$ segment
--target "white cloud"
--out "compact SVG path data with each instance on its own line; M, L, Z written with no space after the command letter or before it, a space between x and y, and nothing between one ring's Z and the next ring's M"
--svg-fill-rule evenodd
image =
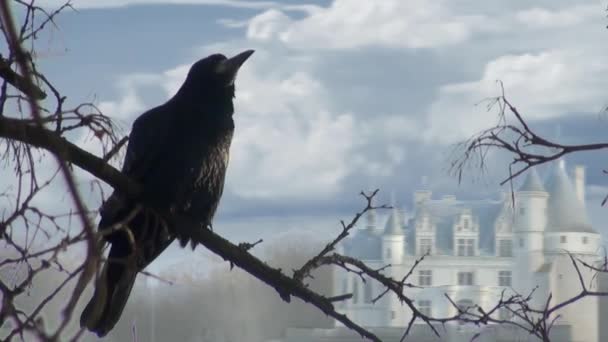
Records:
M310 8L307 15L300 19L293 19L275 7L259 14L250 19L248 30L248 38L258 41L274 40L295 49L352 49L381 46L385 47L410 49L452 46L473 40L476 35L481 36L489 34L511 35L530 31L571 27L599 19L604 15L604 8L596 2L573 5L554 2L551 8L531 7L529 3L513 3L503 8L497 4L492 6L480 5L473 6L465 1L433 1L415 0L411 1L393 0L376 1L360 0L335 0L327 7Z
M392 0L378 1L356 0L335 0L329 7L315 10L308 16L300 20L293 20L277 10L269 10L251 19L248 34L249 38L263 40L274 37L294 48L321 48L344 49L366 46L375 46L382 45L412 48L421 48L455 44L468 39L474 31L489 29L489 24L482 16L472 15L453 15L446 6L445 1L436 1L432 2L420 0L410 1Z
M237 78L236 118L237 131L234 141L229 172L229 185L236 194L247 197L303 197L327 195L338 191L344 178L349 174L352 167L351 158L352 150L355 144L355 121L349 113L332 113L328 108L327 89L306 70L292 71L284 67L269 73L265 66L265 57L262 53L244 67Z
M266 41L278 38L279 33L288 28L291 23L291 19L287 15L280 11L275 9L270 9L252 18L247 25L247 38L255 40Z
M249 24L249 20L238 20L227 18L217 19L217 23L227 28L243 28L248 26Z
M127 119L134 114L142 111L145 107L138 93L138 87L151 81L152 76L144 75L130 75L119 80L117 87L122 96L118 101L101 101L98 106L101 112L115 119L122 120Z
M515 14L515 18L517 22L532 28L555 28L573 26L581 23L593 17L603 17L603 5L593 4L591 5L578 5L557 10L553 10L537 7L521 11Z
M342 182L352 168L352 149L355 144L355 121L349 113L334 113L328 110L327 89L304 68L306 61L277 68L270 55L263 50L258 50L252 59L243 66L237 78L236 112L235 117L237 132L232 147L227 188L239 196L260 198L303 197L328 195L338 191ZM181 65L156 75L129 75L120 80L118 84L123 96L115 101L101 102L102 109L130 122L147 107L155 104L143 104L138 95L138 88L143 86L160 85L168 98L174 94L182 83L191 65ZM86 146L87 149L97 150L97 146ZM88 141L81 141L84 146Z
M77 9L100 8L112 8L136 5L192 5L215 6L260 10L272 8L278 8L287 11L303 12L307 13L317 11L319 6L304 3L295 5L289 4L285 4L280 1L260 1L238 0L71 0L72 5ZM43 7L52 8L57 8L65 4L67 0L37 0L36 4Z
M304 16L289 16L287 5L260 7L261 12L247 21L224 19L219 23L226 27L247 27L243 40L208 45L196 51L198 56L220 51L229 56L245 48L255 48L257 53L244 66L237 79L236 118L237 131L232 150L227 190L241 197L283 199L312 198L335 194L353 182L366 183L366 177L375 181L399 174L397 167L424 153L417 150L420 142L453 143L495 123L496 111L487 113L484 106L475 106L480 100L500 94L496 80L503 80L509 98L531 119L548 118L574 111L597 110L604 104L602 90L607 86L598 75L605 74L606 68L601 49L582 44L578 46L570 39L561 39L562 49L552 41L539 38L539 32L563 37L558 33L590 26L584 19L592 13L591 6L525 9L528 4L502 11L468 6L460 6L461 2L441 1L437 2L388 0L383 1L335 0L327 7L308 6ZM104 104L105 110L129 119L165 99L147 103L138 95L145 94L141 87L157 87L167 97L172 96L181 84L190 66L186 63L153 75L128 76L123 85L122 97ZM399 48L389 66L374 60L375 55L385 58L386 50L375 47ZM352 99L360 95L374 103L364 109ZM431 71L433 64L420 59L421 54L437 62L450 64ZM410 95L406 100L394 95L392 86ZM402 81L390 74L395 70L407 72ZM327 65L334 65L336 58L345 63L333 69ZM450 80L440 88L438 78ZM407 51L421 48L433 48L422 52ZM134 3L138 1L112 1L112 3ZM447 161L436 154L437 163ZM341 50L328 52L313 48ZM198 1L215 4L223 1ZM445 78L439 72L452 73ZM555 31L546 29L555 24ZM413 66L407 63L428 63Z
M486 64L482 78L476 81L450 84L440 87L439 97L431 107L428 119L427 139L451 142L465 138L483 129L493 126L497 121L496 110L487 111L485 100L500 95L501 91L499 80L503 84L507 98L521 110L527 120L546 119L574 113L587 113L600 110L605 104L605 90L608 85L608 80L597 75L608 73L608 63L603 60L589 60L589 51L577 51L556 49L536 54L505 55L495 59ZM582 59L589 61L581 64Z
M126 130L130 130L130 126L135 117L148 109L140 95L141 87L146 86L155 86L162 79L160 76L151 74L130 74L119 79L116 85L120 98L113 100L100 101L97 106L102 113L112 118L117 125L120 131ZM94 154L100 156L104 153L102 144L91 134L82 134L76 142L77 145ZM88 178L93 177L87 174Z
M72 4L77 8L96 8L119 7L131 5L156 4L183 4L206 5L212 5L234 7L244 8L261 9L278 6L277 2L269 1L257 1L235 0L72 0ZM36 4L45 7L58 7L64 4L66 0L38 0Z

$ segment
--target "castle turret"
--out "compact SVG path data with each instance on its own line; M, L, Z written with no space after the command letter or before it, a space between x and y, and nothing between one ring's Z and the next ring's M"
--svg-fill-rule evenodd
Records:
M529 172L523 184L515 194L514 213L514 237L515 265L514 269L517 274L515 277L514 288L520 293L528 293L537 285L538 281L533 275L543 264L544 234L547 222L546 218L548 194L545 190L535 169L533 167Z
M384 232L382 236L383 264L390 264L398 267L392 267L386 270L387 275L394 278L399 278L403 276L399 271L398 265L403 265L406 254L406 237L404 229L404 223L403 216L397 206L393 196L392 204L393 208L386 223ZM383 301L379 303L385 315L385 323L390 326L400 326L405 320L404 315L408 312L403 307L400 301L392 294L384 296Z
M599 241L595 241L595 237L600 237L592 227L589 221L581 196L584 196L584 191L578 188L584 188L584 175L580 173L585 171L581 168L575 169L575 185L573 185L566 172L565 165L562 159L547 182L547 188L550 195L547 211L547 233L545 239L545 249L549 252L556 252L563 251L566 245L569 252L580 254L591 254L595 255L599 246Z
M386 262L394 265L403 263L403 259L405 255L406 239L403 220L401 213L393 201L393 208L389 217L386 223L385 229L382 238L383 260Z
M582 261L592 265L598 261L597 251L600 247L600 236L592 227L587 216L584 204L584 169L580 167L576 168L574 174L574 186L566 172L564 160L560 160L559 165L554 171L547 183L547 189L550 195L547 210L547 227L545 237L545 259L552 264L551 282L557 285L552 288L554 304L567 300L580 293L582 287L581 280L577 275L577 271L572 264L571 255ZM557 324L571 324L573 336L582 341L598 341L598 321L596 313L584 319L579 319L582 312L590 312L597 313L598 307L598 297L587 297L560 310ZM595 272L579 264L580 275L587 289L591 291L597 291Z

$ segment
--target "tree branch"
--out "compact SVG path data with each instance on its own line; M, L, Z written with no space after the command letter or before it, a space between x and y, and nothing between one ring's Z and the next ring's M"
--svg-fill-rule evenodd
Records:
M270 267L252 255L245 249L233 244L210 230L198 226L183 217L160 214L174 226L179 233L190 237L224 259L239 267L275 289L285 301L290 301L290 296L294 296L317 307L326 314L341 322L364 337L374 341L380 341L378 337L353 322L345 315L338 313L329 299L308 289L302 282L284 275L281 271ZM0 121L0 137L19 141L36 147L45 149L59 155L65 160L81 168L107 183L116 190L133 198L139 198L142 191L141 186L97 156L85 151L49 130L25 123L21 120L2 117Z
M0 77L6 80L10 84L21 92L37 100L41 100L45 99L47 95L42 89L37 86L33 84L29 84L25 78L17 73L11 69L9 61L4 58L0 54Z

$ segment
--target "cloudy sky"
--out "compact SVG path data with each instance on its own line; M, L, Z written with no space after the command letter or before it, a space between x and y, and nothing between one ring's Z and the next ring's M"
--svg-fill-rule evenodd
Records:
M447 172L453 144L496 122L496 111L487 111L483 100L501 93L496 81L501 80L510 99L541 132L570 143L598 141L606 136L608 117L601 111L608 103L608 58L606 4L601 1L525 0L501 1L345 0L273 1L211 0L73 0L76 11L66 11L39 47L40 65L74 104L93 100L128 131L132 121L145 110L166 101L177 90L191 63L216 51L229 55L251 48L257 51L237 75L236 129L225 193L215 227L233 239L252 239L259 235L266 237L280 231L324 227L321 232L333 232L339 219L359 208L358 191L380 187L387 201L393 192L400 206L408 206L413 189L419 188L423 176L428 176L428 185L437 195L452 193L469 198L497 196L499 180L507 175L507 159L498 157L486 174L472 168L461 185ZM608 166L606 154L588 153L567 158L567 165L584 164L588 167L589 206L596 216L604 214L598 202L608 189L601 169ZM63 0L45 0L44 5L58 6Z

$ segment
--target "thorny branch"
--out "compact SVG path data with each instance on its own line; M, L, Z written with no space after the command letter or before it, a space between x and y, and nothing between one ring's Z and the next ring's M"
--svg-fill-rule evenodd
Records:
M506 97L503 85L499 82L501 90L501 95L487 100L489 110L498 106L498 123L493 127L483 130L461 143L457 144L453 154L457 157L451 164L451 169L457 176L460 181L466 168L471 162L484 169L487 155L492 150L501 150L509 152L513 158L509 165L509 176L499 184L504 185L533 167L556 160L568 154L584 151L607 149L608 143L598 143L574 145L563 144L543 137L532 129L522 114ZM608 195L601 204L604 205L608 199Z
M379 206L373 206L373 200L380 189L375 189L370 195L363 192L359 193L366 199L366 205L360 212L356 213L351 222L347 224L343 221L341 221L342 231L335 239L326 245L320 253L307 262L298 270L294 271L294 279L302 281L305 277L310 276L310 271L320 265L320 261L329 253L335 250L337 244L349 235L351 230L354 228L361 217L371 210L380 209L387 209L391 207L385 205Z

